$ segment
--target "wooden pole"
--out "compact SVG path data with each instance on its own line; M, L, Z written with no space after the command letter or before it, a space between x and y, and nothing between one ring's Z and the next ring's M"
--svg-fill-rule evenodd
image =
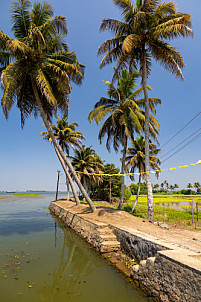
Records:
M111 189L111 176L110 178L110 204L112 202L112 198Z
M197 218L197 222L199 222L199 214L198 207L198 203L197 201L196 206Z
M56 196L56 200L57 202L58 194L59 182L60 172L61 171L57 170L58 174L57 183Z
M193 210L193 198L192 201L192 225L194 223Z

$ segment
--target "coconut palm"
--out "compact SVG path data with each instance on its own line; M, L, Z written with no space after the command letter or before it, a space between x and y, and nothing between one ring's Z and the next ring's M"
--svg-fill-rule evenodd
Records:
M199 182L195 182L194 184L194 188L198 191L198 190L201 186Z
M123 21L111 19L103 19L100 28L101 31L109 30L115 35L114 38L105 41L98 49L98 55L105 54L99 67L102 67L117 60L117 71L125 68L125 65L129 67L130 73L139 65L142 76L142 83L145 101L145 123L144 127L145 137L145 148L146 152L145 159L146 171L150 171L149 152L149 104L147 88L147 79L151 71L151 58L157 61L167 70L179 78L183 78L181 69L185 66L183 58L175 48L171 46L168 42L174 38L192 36L191 23L191 15L178 12L175 2L160 2L156 0L136 0L136 5L134 6L131 0L113 0L114 4L121 10ZM148 198L148 220L154 222L154 212L151 179L148 172L146 175ZM118 75L116 71L115 76Z
M86 197L92 211L94 211L95 207L84 189L65 154L55 138L50 124L52 115L56 112L57 108L66 113L66 102L71 89L70 80L77 84L81 84L84 76L84 66L78 63L76 56L74 52L69 52L68 45L65 43L64 38L68 31L65 18L64 16L53 17L53 11L49 3L35 2L32 8L30 0L17 0L12 3L11 19L13 24L12 30L15 37L14 40L0 30L0 48L1 54L0 58L1 76L1 80L4 92L1 102L1 107L7 119L8 114L13 105L17 102L17 107L20 109L22 125L27 117L31 114L37 115L40 114L48 131L56 151L60 158L68 167L80 189ZM62 164L66 174L70 176L64 165Z
M154 190L158 190L159 188L159 184L154 184L154 187L153 185Z
M126 162L126 170L129 171L131 180L135 179L134 178L134 174L131 173L135 173L135 170L138 169L139 174L138 189L136 199L132 209L131 212L133 212L137 204L140 190L141 178L145 179L145 141L143 136L141 136L132 142L132 147L128 148L127 152L127 156L125 160ZM160 160L156 155L162 150L158 149L156 145L151 142L151 139L150 141L149 147L150 149L150 165L153 170L159 170L161 161ZM157 178L159 174L158 172L157 172L156 173Z
M188 183L187 186L187 188L191 189L192 187L193 189L193 185L190 183Z
M70 124L68 122L68 116L67 116L62 118L62 119L57 121L57 126L55 125L51 125L54 133L54 135L62 149L66 152L67 156L69 156L70 147L74 149L74 151L77 146L77 148L81 148L82 144L82 139L86 139L82 132L76 132L75 129L77 128L78 124L74 122ZM51 139L48 131L44 131L39 134L44 137L43 138L51 141ZM69 182L68 177L66 177L67 191L67 199L68 201L70 197L69 192ZM75 192L75 188L73 186L72 191ZM76 201L76 197L74 193L74 195Z
M72 161L72 165L77 173L78 173L78 176L86 191L90 191L91 187L94 184L98 184L100 183L102 179L101 175L101 171L103 171L104 167L102 160L100 158L91 147L85 147L83 144L80 149L74 149L74 156L68 156L70 157Z
M140 133L143 129L144 119L145 121L144 112L140 107L144 106L143 99L135 99L142 93L142 88L134 89L136 86L136 79L139 78L139 73L135 71L131 75L127 70L123 70L120 77L118 78L117 87L115 87L110 81L104 81L107 86L107 93L109 98L101 97L99 101L95 104L94 109L90 112L89 117L90 123L93 119L98 124L106 119L101 128L98 137L101 143L104 136L107 135L106 147L110 152L110 145L113 140L113 146L115 151L118 151L119 145L123 145L123 150L121 174L125 173L125 161L128 138L134 139L134 132ZM158 132L159 124L154 116L150 116L150 131L155 139ZM121 195L118 209L122 208L124 197L124 176L122 174L121 178ZM158 99L151 98L150 101L150 107L155 114L155 105L162 102Z

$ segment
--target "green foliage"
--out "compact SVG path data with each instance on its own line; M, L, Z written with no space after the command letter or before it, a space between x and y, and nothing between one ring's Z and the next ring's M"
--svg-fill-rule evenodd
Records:
M71 88L71 81L77 84L81 84L84 76L84 66L78 63L75 53L68 50L68 46L65 42L65 38L68 30L64 16L53 17L53 11L51 7L48 3L37 2L32 6L30 0L17 0L12 3L11 15L12 29L15 38L13 39L0 30L0 65L1 81L4 93L1 102L1 107L6 118L8 118L8 113L16 102L21 114L21 123L23 127L26 118L32 114L36 117L43 110L47 116L47 120L51 120L52 115L59 109L65 114L68 109L66 105ZM41 102L39 105L39 98Z
M148 194L147 193L147 187L145 182L143 182L142 184L141 182L140 191L140 195ZM137 194L138 184L133 184L133 182L130 186L130 190L132 195L136 195Z
M116 72L114 75L115 79L121 70L127 66L131 74L136 68L136 64L139 63L141 70L144 64L143 59L143 52L145 52L146 67L148 76L150 74L152 62L151 63L151 58L153 58L161 64L165 69L169 71L177 77L183 78L181 69L185 66L183 59L175 47L172 47L168 42L174 38L193 36L193 32L190 27L192 23L190 14L183 14L179 12L174 2L161 2L156 0L148 1L137 1L135 6L131 0L113 0L114 4L119 8L122 16L122 20L108 19L103 19L99 29L102 31L109 31L112 33L113 37L105 41L98 49L98 55L105 54L100 65L101 68L116 61L117 65Z
M95 200L111 201L110 200L110 180L111 182L111 188L112 202L116 202L119 201L121 193L121 177L117 176L108 176L104 175L103 177L102 175L102 182L98 185L96 185L93 189L92 195L91 197ZM106 174L118 174L119 172L119 168L116 168L114 164L112 163L110 164L108 163L104 165L103 169L103 173Z
M102 178L101 174L103 170L103 164L101 159L91 147L85 147L83 144L80 149L74 149L74 156L68 156L70 157L72 161L72 165L76 172L80 172L78 176L81 182L84 186L86 190L90 190L93 186L97 184L98 185L102 182ZM96 175L99 174L101 175Z
M52 127L54 135L62 149L66 152L67 155L69 155L69 146L70 146L74 149L76 148L74 147L81 148L82 146L82 139L86 139L85 138L82 132L76 132L75 129L77 128L78 124L74 122L70 124L68 122L68 116L67 116L62 118L62 119L57 121L57 127L56 125L52 125ZM51 141L50 136L48 131L44 131L39 134L44 137L42 138Z
M182 194L187 195L196 195L196 192L190 189L185 190L187 189L183 189L179 192Z
M131 193L127 188L124 192L124 201L128 201L130 198L132 194Z

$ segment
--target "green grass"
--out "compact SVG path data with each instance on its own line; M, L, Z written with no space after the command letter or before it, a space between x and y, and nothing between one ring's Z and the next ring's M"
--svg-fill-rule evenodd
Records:
M20 194L16 193L12 195L17 196L21 196L26 197L39 196L39 194L33 194L19 193Z
M168 196L164 196L156 195L158 196L154 196L154 201L155 221L165 221L171 224L177 224L175 225L181 224L187 226L192 224L192 217L191 210L187 209L183 211L172 208L160 206L155 205L158 203L171 202L190 202L192 199L192 197L183 195L179 196L170 195ZM139 200L134 213L132 214L135 216L143 218L147 218L148 212L147 200L147 196L139 196ZM128 211L128 212L131 210L133 203L135 200L135 196L132 196L129 202L123 205L123 210ZM195 212L194 215L194 221L196 221L197 217ZM201 222L201 213L199 213L199 219Z

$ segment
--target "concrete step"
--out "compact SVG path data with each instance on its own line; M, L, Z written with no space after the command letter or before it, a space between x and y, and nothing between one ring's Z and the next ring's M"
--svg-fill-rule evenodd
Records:
M111 233L112 234L100 234L100 236L98 237L100 237L102 242L107 241L116 241L116 236L115 235Z
M120 243L117 241L104 241L106 242L102 242L100 250L101 253L107 252L118 251L120 248Z
M103 227L105 228L98 228L98 233L101 235L109 234L113 234L112 230L108 227Z

